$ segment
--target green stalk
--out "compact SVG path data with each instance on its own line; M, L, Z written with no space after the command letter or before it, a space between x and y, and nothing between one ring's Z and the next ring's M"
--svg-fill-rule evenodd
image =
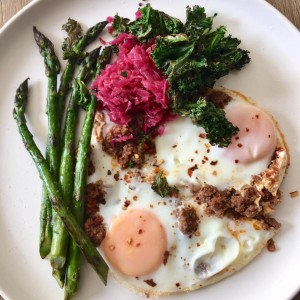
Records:
M61 121L62 120L65 107L66 98L69 91L72 85L72 81L74 74L77 61L84 55L82 52L90 43L96 39L103 30L107 24L107 21L100 22L96 24L88 29L85 35L81 36L76 36L75 40L70 38L70 26L80 26L75 20L69 19L67 24L62 27L68 32L69 36L68 43L72 44L67 46L65 42L63 47L64 53L64 58L68 60L65 68L62 75L58 92L59 111L60 115L59 117Z
M51 248L52 238L52 227L51 223L52 219L52 210L51 205L44 187L43 188L41 201L40 222L40 257L45 258L49 253ZM65 104L67 95L71 87L71 84L75 70L76 64L78 57L68 59L68 61L61 77L60 84L57 97L58 106L56 115L59 123L60 128L63 121L63 117L65 109ZM83 51L86 46L94 40L102 31L107 24L106 20L105 22L100 22L88 29L85 35L81 36L77 39L73 41L72 49L74 53L78 53L79 57L79 53ZM48 145L46 148L46 159L51 161L51 154ZM58 172L57 168L55 172Z
M54 45L48 38L36 29L36 27L33 27L34 37L39 49L40 53L44 58L45 72L48 79L47 104L48 126L48 139L46 149L46 158L49 163L51 171L53 172L54 176L58 176L60 161L60 123L58 117L57 94L57 76L60 71L60 64L54 50ZM40 224L40 244L39 248L41 257L45 258L50 250L52 238L52 234L51 221L52 217L51 206L45 188L43 188L41 201Z
M73 213L81 226L83 223L85 202L84 200L85 196L89 154L91 137L95 114L97 107L97 101L95 95L90 95L90 102L86 108L86 114L78 148L77 160L75 174L73 200ZM79 249L74 241L71 241L69 250L68 265L66 276L65 289L65 299L70 299L75 294L79 287L80 277L81 254ZM112 52L112 47L105 47L99 57L95 75L97 76L100 72L110 60Z
M83 61L80 66L79 73L76 80L73 84L72 93L67 110L64 135L60 171L60 181L65 203L69 205L71 201L73 193L74 176L75 166L75 149L76 127L78 119L78 100L80 93L80 88L77 82L79 80L87 81L92 76L97 60L99 54L100 48L97 48L88 55ZM50 262L53 269L53 275L62 287L64 283L65 267L69 238L68 232L58 214L54 212L53 217L53 238L52 240Z
M76 219L71 210L64 202L63 192L58 182L50 170L49 166L34 141L33 137L26 124L25 109L28 96L28 79L26 79L20 86L16 92L15 103L13 115L16 122L25 147L28 152L31 156L35 164L41 178L46 188L53 207L63 221L71 236L96 272L106 286L107 281L108 267L107 265L93 244L83 230Z

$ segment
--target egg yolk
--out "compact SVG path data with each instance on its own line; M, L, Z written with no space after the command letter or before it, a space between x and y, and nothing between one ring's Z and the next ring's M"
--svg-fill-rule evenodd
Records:
M224 155L232 160L236 163L243 163L245 164L254 162L269 155L272 155L276 147L276 130L272 120L268 114L256 107L248 104L241 104L237 105L234 105L228 108L226 112L226 116L231 123L239 128L238 134L232 138L232 143L226 148L224 148Z
M165 229L154 214L148 211L140 209L132 209L123 212L114 220L101 246L109 263L117 270L127 275L138 276L149 274L156 270L162 263L167 246L167 241Z

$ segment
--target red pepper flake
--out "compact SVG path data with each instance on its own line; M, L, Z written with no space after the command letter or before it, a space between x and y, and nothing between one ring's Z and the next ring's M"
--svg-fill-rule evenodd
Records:
M239 164L239 160L235 160L236 165L238 162Z
M114 179L117 181L121 180L120 179L120 175L118 171L115 175L114 173Z
M271 138L271 135L269 133L268 138Z
M172 148L176 148L178 146L176 144L172 146Z
M248 128L246 128L246 132L249 132L251 130Z
M111 175L112 173L109 169L107 172L107 175Z
M136 247L140 247L141 245L141 243L137 243L136 246Z
M134 195L133 198L134 201L137 201L138 197L139 196Z
M210 159L206 156L204 156L204 159L207 161Z
M218 160L214 160L216 161L211 161L210 164L211 165L215 166L216 164L217 166Z
M269 239L267 242L267 248L269 252L275 252L276 250L276 248L275 243L273 239Z
M195 150L195 154L198 154L198 150Z
M207 162L204 160L202 160L202 164L205 164Z
M200 247L200 243L196 242L198 243L196 243L197 247Z
M207 136L207 134L205 133L200 133L199 136L201 138L206 138Z
M289 193L292 198L296 197L300 194L299 193L298 191L294 191Z
M239 140L239 139L238 135L236 138L235 136L235 140Z
M138 234L142 234L143 232L143 230L141 229L139 229Z
M191 177L193 173L194 170L198 169L198 167L196 163L194 166L188 169L188 173L189 177Z
M240 148L244 146L243 145L239 143L239 144L236 145Z
M205 152L210 153L210 149L206 149L208 150Z
M180 283L178 281L176 284L176 287L180 287Z
M130 200L126 200L124 203L124 207L127 208L130 204Z
M257 115L254 116L258 119L259 117L258 113Z
M165 251L164 253L163 260L163 264L166 265L169 257L170 253L169 251Z
M145 283L152 287L155 287L157 284L152 280L154 279L148 279L143 281L145 282Z

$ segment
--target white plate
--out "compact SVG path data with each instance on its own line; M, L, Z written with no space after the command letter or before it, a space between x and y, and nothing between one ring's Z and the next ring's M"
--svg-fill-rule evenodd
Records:
M46 120L45 115L46 83L43 64L32 36L32 26L35 25L53 41L59 54L61 42L64 35L59 28L70 17L77 19L86 28L116 13L133 18L140 1L136 0L43 0L34 2L29 5L0 31L0 139L0 167L1 173L0 190L0 293L7 299L63 299L63 292L52 277L48 260L41 260L38 253L39 219L39 208L41 184L33 163L23 146L12 115L14 97L16 88L26 77L30 77L31 89L28 110L29 123L39 146L44 148L46 136ZM281 300L291 298L300 287L300 215L299 198L290 198L289 192L300 189L300 68L300 34L282 15L262 0L188 0L151 0L152 6L184 19L186 6L197 4L205 6L209 15L217 11L216 25L226 24L230 33L242 39L242 46L251 51L252 63L239 72L227 76L220 83L229 88L236 89L254 98L259 105L269 110L278 120L290 146L292 163L283 187L283 203L278 207L277 218L282 224L282 228L276 239L277 250L274 254L265 251L248 266L233 276L214 285L192 293L166 298L171 300L220 299L266 299ZM104 288L97 276L90 267L84 264L80 291L75 299L141 299L109 279L108 287Z

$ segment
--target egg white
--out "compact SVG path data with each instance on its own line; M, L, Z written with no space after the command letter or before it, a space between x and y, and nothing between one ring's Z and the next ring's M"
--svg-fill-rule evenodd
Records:
M221 190L231 187L238 189L250 182L252 175L258 174L267 169L272 157L273 153L270 153L261 159L247 164L236 163L230 160L223 155L224 149L217 146L211 146L208 139L203 138L204 131L203 128L195 126L192 122L190 118L183 117L179 117L174 120L166 124L164 134L156 138L157 159L162 162L161 166L165 171L168 182L172 185L200 186L206 183L214 186ZM233 100L225 107L225 112L232 105L244 104L245 100L236 94L232 93Z
M219 280L234 272L246 264L257 255L276 231L257 229L254 221L246 220L233 220L226 217L220 218L205 215L205 205L198 205L192 198L191 187L206 183L211 184L221 189L232 187L238 188L250 181L252 175L257 174L266 169L271 159L271 155L258 162L246 167L235 165L221 158L220 151L217 147L210 146L208 140L199 136L203 133L203 129L195 126L188 118L179 117L171 122L167 123L164 134L155 139L157 156L146 161L145 165L140 170L130 169L122 170L114 159L103 151L94 132L92 138L92 149L91 158L96 169L95 173L89 177L89 182L103 181L106 194L106 204L100 206L100 212L108 229L119 214L126 209L142 208L150 211L155 214L165 229L167 236L167 249L170 253L166 265L162 265L153 273L136 278L122 274L110 266L113 274L119 281L140 294L154 296L169 294L174 292L194 290ZM200 220L199 227L196 233L190 236L184 235L178 228L178 221L174 212L182 205L189 205L194 207ZM154 178L157 165L163 170L170 185L175 185L179 186L181 203L179 203L177 198L171 197L162 198L151 189L151 182ZM101 126L104 132L113 125L106 116L105 121ZM151 279L157 284L151 288L144 280ZM195 165L199 165L190 176L187 170ZM210 161L219 161L216 165L210 165ZM130 201L129 207L125 207L125 201ZM113 176L118 173L118 180ZM105 256L100 246L99 251Z

